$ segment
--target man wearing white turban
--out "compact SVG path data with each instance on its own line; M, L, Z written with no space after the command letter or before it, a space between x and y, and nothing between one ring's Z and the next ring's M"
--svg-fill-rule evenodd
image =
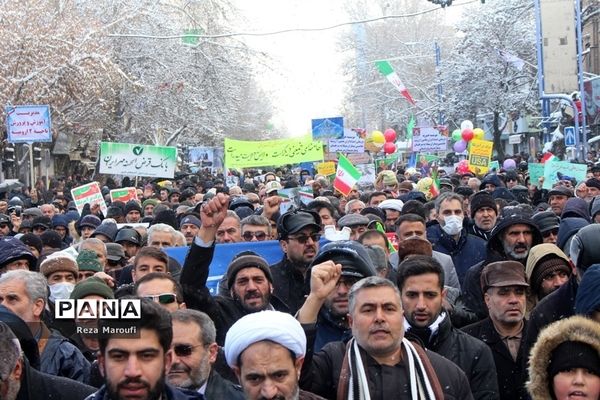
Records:
M322 398L311 393L300 390L298 383L303 362L306 351L306 336L299 322L289 314L276 311L262 311L246 315L238 320L227 332L224 349L226 361L236 374L247 399L251 400L266 399L289 400L317 400Z

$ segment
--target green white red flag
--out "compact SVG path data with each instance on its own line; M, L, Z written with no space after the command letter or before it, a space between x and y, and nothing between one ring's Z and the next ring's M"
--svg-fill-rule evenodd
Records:
M348 195L356 183L360 178L361 174L347 158L340 153L339 157L336 175L334 182L334 188L346 196Z
M415 103L413 99L405 86L401 80L398 75L388 61L382 60L384 61L376 61L375 63L380 73L385 76L388 80L410 103L414 105Z

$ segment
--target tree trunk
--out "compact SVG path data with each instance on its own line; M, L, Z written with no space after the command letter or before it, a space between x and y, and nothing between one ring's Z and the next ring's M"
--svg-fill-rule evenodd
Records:
M493 121L493 146L497 153L498 159L501 165L505 157L505 155L501 140L501 136L502 130L500 126L500 114L498 111L494 111L493 116L494 114Z

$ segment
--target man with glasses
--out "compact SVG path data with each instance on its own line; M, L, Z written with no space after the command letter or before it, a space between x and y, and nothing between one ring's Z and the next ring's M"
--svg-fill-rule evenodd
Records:
M284 253L283 259L270 267L273 277L274 295L285 303L293 315L303 304L305 299L305 273L319 251L319 245L321 225L320 217L316 212L305 210L290 210L279 218L277 225L278 236L281 248Z
M205 396L206 399L244 400L244 396L240 387L225 379L213 368L218 352L218 345L216 341L216 329L214 323L204 312L188 309L180 309L171 314L173 322L173 338L171 346L173 353L173 361L167 372L167 379L170 384L177 387L195 391Z
M154 301L166 308L169 312L173 312L177 310L186 308L183 298L181 287L177 281L170 275L162 272L154 272L144 276L135 282L134 292L137 296Z
M269 221L266 217L258 215L251 215L241 220L241 235L244 241L248 242L259 241L272 240L271 231L271 226Z
M558 235L560 224L560 217L556 215L553 211L543 211L535 214L532 219L534 223L538 226L543 239L543 243L556 244L558 239Z
M348 296L351 286L363 278L376 275L376 270L364 246L354 241L338 241L325 244L315 259L311 268L311 279L315 279L322 275L330 275L335 274L336 266L341 266L341 272L335 286L330 287L331 291L324 297L320 297L311 291L306 301L297 314L298 320L303 324L316 324L316 337L313 351L318 352L323 346L330 342L339 341L351 336L348 320Z

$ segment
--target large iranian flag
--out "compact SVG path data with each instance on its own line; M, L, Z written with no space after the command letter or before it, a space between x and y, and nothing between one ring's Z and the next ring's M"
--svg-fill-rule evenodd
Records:
M340 153L339 157L336 175L334 182L334 188L339 191L344 195L347 196L361 176L361 174L347 158Z

